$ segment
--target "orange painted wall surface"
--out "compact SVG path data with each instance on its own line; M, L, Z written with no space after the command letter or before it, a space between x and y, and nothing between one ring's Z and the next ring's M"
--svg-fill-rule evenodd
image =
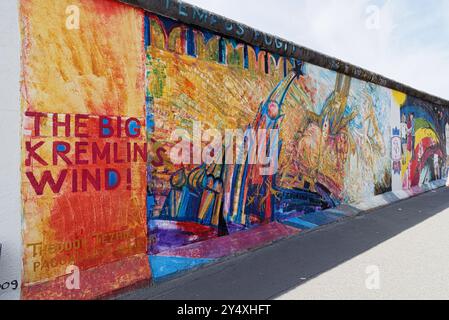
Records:
M146 162L140 153L134 154L136 146L143 150L145 146L145 104L143 12L111 0L21 0L20 5L22 44L22 190L23 216L23 276L22 295L23 299L50 298L93 298L150 278L150 270L146 253L147 242L146 219ZM79 267L81 274L82 289L75 293L67 290L63 279L70 264ZM67 6L75 5L81 9L79 29L70 30L66 28ZM53 177L56 186L46 185L41 193L37 187L45 175ZM106 152L99 155L98 150Z

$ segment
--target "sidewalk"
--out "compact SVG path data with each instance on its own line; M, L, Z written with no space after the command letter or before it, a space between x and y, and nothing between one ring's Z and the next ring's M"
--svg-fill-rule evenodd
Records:
M439 278L442 283L448 279L449 271L445 272L442 268L449 263L448 232L441 232L449 229L448 211L442 212L449 208L449 189L444 188L345 220L312 232L295 236L289 239L255 251L188 274L179 278L119 296L117 299L127 299L218 300L272 299L281 296L285 298L364 298L362 291L367 291L365 284L367 263L379 266L382 278L382 269L388 271L385 275L385 285L393 283L398 293L416 288L415 293L423 285L429 289L425 292L438 291L439 295L447 294L443 286L432 282ZM390 296L381 290L373 298L381 298ZM422 276L419 286L412 283L416 277ZM403 270L409 261L409 268ZM398 286L405 286L402 291ZM389 271L392 264L393 272Z
M300 286L279 298L283 300L326 299L337 300L335 299L402 300L449 300L449 208L391 239ZM406 214L399 210L396 214Z

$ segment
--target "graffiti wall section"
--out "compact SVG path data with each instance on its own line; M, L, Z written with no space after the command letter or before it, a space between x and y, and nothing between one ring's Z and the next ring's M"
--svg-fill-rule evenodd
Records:
M269 53L252 46L149 13L146 17L147 87L147 114L152 124L147 133L152 142L152 159L149 163L148 223L151 242L149 252L155 279L162 278L172 273L197 266L233 253L246 250L244 242L238 242L263 229L282 228L282 232L265 232L259 243L263 245L286 235L323 225L341 218L338 212L323 211L344 203L355 204L392 191L422 187L425 183L443 178L446 168L445 123L447 116L433 107L396 91L349 77L317 66ZM224 141L210 143L210 129L221 132L224 137L227 130L256 131L269 128L278 130L278 139L252 142L259 147L262 143L267 151L276 143L278 158L275 171L268 175L262 175L252 161L251 148L244 148L239 162L227 161L229 145ZM214 162L206 163L200 155L195 162L195 146L200 143L200 151L207 150L215 154ZM183 162L174 164L169 150L177 149L181 142L183 152ZM245 137L239 144L248 147L252 138ZM185 134L171 136L180 127Z
M446 177L449 147L446 139L449 129L447 111L399 92L300 61L267 52L257 47L110 0L20 0L20 17L22 37L22 142L23 272L22 297L26 299L45 298L94 298L149 279L158 281L178 272L191 269L341 219L345 214L334 209L340 205L360 203L392 191L421 189L426 183ZM80 28L67 28L67 7L80 9ZM67 275L81 273L81 289L67 286Z
M0 300L18 299L20 295L21 269L21 234L20 195L20 113L19 109L20 99L20 37L18 21L17 3L10 1L2 1L0 5L0 93L2 99L0 106L0 134L2 138L2 155L0 159L0 174L1 178L0 195Z
M448 111L412 97L406 97L401 105L401 114L400 131L402 156L400 168L401 168L402 186L405 190L420 187L430 182L446 177L448 165L449 143L448 136L449 134Z
M94 298L151 277L146 254L147 239L146 220L146 164L147 160L143 33L143 13L114 1L43 1L23 0L20 7L23 42L22 55L22 132L23 265L23 299L58 298ZM82 25L78 28L68 29L66 9L70 6L79 8ZM73 276L68 285L66 276Z

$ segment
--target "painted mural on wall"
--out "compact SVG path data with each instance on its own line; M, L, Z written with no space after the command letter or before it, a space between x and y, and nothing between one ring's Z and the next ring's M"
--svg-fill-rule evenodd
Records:
M258 48L109 0L20 0L20 10L23 40L22 47L22 178L24 263L23 298L93 298L152 277L156 280L247 250L338 220L342 214L332 209L343 203L358 203L388 192L417 187L446 175L449 131L448 115L433 106L400 93L310 64L269 53ZM82 271L83 290L70 291L66 288L65 277L69 266L75 266ZM75 5L82 9L80 29L66 29L66 7ZM230 145L225 142L227 130L243 133L232 137ZM179 148L183 161L174 163L172 153ZM219 133L224 140L214 140L211 133ZM247 132L264 132L254 136Z
M311 217L325 209L332 208L343 202L358 202L392 190L391 135L390 121L392 92L387 89L308 64L270 54L253 47L178 23L169 19L149 14L146 18L147 50L147 107L149 128L148 135L153 143L152 157L149 163L148 216L152 264L156 277L177 259L178 265L200 263L219 256L222 249L216 239L241 234L264 226L278 223L303 228L315 225L297 219L309 213ZM183 128L206 147L208 141L201 138L202 131L212 128L221 131L228 129L259 129L263 127L279 129L279 157L278 170L272 176L259 176L255 166L249 164L250 153L242 153L243 164L207 164L190 162L174 165L168 155L177 143L171 137L171 133L178 128ZM197 262L190 260L180 261L181 258L195 258ZM196 131L198 121L202 127ZM194 150L193 144L187 149Z
M448 142L449 127L447 110L440 108L414 98L404 96L401 108L401 118L400 131L402 146L402 164L401 169L403 187L405 190L417 187L421 187L425 184L446 177L448 164L447 157L449 151Z
M22 58L22 110L23 127L22 150L23 246L24 271L22 294L24 299L55 298L93 298L150 277L146 253L147 240L146 219L146 156L143 27L143 13L115 1L66 0L21 0L20 11L23 41ZM80 29L70 30L66 28L66 7L76 5L82 10ZM77 267L82 274L80 290L67 290L65 276L69 266Z

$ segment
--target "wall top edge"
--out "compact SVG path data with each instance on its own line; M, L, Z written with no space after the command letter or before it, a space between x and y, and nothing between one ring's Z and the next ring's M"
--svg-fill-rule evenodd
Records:
M247 44L259 47L261 49L278 55L303 61L325 68L365 81L389 88L438 105L449 108L449 101L416 89L362 68L338 59L296 44L273 35L262 32L246 25L224 17L193 5L177 0L117 0L119 1L145 10L160 15L197 27L211 30L221 35L239 40Z

